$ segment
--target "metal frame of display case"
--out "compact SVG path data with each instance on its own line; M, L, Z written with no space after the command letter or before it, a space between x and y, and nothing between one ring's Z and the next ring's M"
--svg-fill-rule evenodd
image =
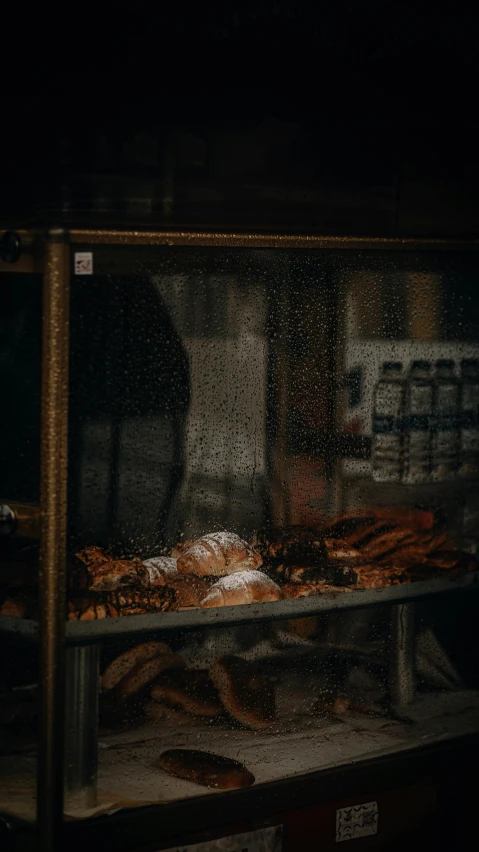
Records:
M279 234L209 231L74 228L52 227L47 232L36 229L17 231L22 252L16 263L0 262L0 272L43 272L43 324L41 448L39 613L38 635L39 641L40 717L38 739L37 804L37 829L40 849L46 852L57 848L63 817L65 770L64 726L65 722L66 641L72 642L71 652L77 657L68 673L70 695L75 695L77 703L78 749L85 749L84 726L89 713L94 712L96 699L88 685L99 674L96 647L81 643L93 639L75 625L65 625L65 573L67 518L69 296L72 245L146 246L180 246L284 249L389 250L441 251L446 250L479 250L479 240L414 239L398 238L325 237L312 234ZM396 652L393 663L396 697L407 702L411 691L413 612L411 603L399 602L394 608L393 629ZM288 617L310 615L326 606L298 601ZM352 593L341 596L344 606L361 607L364 603ZM182 614L167 614L172 627L181 625ZM92 631L99 637L109 631L105 624ZM149 625L149 629L159 628L159 616ZM254 612L256 620L267 616L266 605L263 614ZM238 613L238 623L249 619ZM27 513L30 524L35 511ZM225 623L223 619L207 623ZM20 512L18 533L22 526Z

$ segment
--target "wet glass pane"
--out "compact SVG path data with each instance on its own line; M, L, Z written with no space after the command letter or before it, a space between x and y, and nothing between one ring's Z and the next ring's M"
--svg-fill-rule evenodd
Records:
M479 700L476 584L479 504L479 349L477 263L475 252L352 251L85 245L74 249L93 252L93 275L72 275L71 294L68 542L66 812L81 817L152 802L166 802L281 780L476 731Z

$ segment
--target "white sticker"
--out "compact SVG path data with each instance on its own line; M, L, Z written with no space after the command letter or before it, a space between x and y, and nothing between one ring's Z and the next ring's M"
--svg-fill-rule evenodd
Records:
M93 252L76 252L74 255L74 275L93 275Z
M254 831L243 834L208 841L186 846L176 846L164 851L166 852L281 852L282 848L282 826L275 826Z
M378 807L377 802L369 802L364 804L338 809L336 812L336 842L338 842L378 834Z

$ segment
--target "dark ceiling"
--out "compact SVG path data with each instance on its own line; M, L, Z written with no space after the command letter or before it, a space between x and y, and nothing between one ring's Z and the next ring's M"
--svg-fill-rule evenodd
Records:
M10 197L10 182L35 189L38 173L48 174L50 185L66 180L70 172L92 171L100 136L113 140L110 151L120 150L135 133L149 134L162 144L172 126L194 134L261 132L264 122L276 122L279 136L292 138L282 167L318 177L326 173L339 179L381 182L397 171L429 178L475 181L478 175L476 115L479 17L472 4L456 3L444 12L422 12L416 3L303 2L299 0L227 0L223 2L162 4L117 2L102 6L87 3L59 14L55 6L33 12L22 42L21 62L16 52L15 71L3 102L8 121L2 140L4 162L10 161L4 197ZM122 170L119 161L110 168Z

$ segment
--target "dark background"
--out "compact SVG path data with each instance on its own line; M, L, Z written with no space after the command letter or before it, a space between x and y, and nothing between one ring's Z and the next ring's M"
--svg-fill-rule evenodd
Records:
M478 15L471 4L453 3L443 11L420 11L413 3L309 3L302 0L229 0L202 4L124 3L51 6L4 13L2 171L1 212L10 219L22 219L48 209L52 218L96 209L95 218L154 219L160 223L262 227L362 233L472 234L478 227L475 198L478 181L477 139Z

